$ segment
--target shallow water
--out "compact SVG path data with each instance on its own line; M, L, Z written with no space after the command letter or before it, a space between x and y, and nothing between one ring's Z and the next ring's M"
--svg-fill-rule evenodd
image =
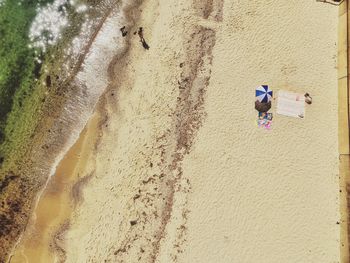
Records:
M14 253L10 263L35 263L44 262L46 263L55 262L54 247L53 237L59 229L70 217L74 205L71 196L71 190L74 184L79 178L79 172L76 168L79 160L86 132L84 131L80 136L79 140L75 144L69 151L59 164L55 173L42 195L35 210L35 213L30 221L22 239Z
M86 122L91 116L100 97L109 85L108 69L112 60L118 55L124 51L125 41L121 36L119 29L124 18L120 8L116 7L107 14L101 25L91 37L83 51L85 53L81 69L72 81L75 91L67 99L63 110L51 130L51 139L53 143L49 153L35 152L32 159L40 160L37 170L39 174L51 169L51 176L45 189L40 197L31 219L11 258L10 263L34 262L38 263L43 262L48 263L57 261L57 257L63 255L58 243L58 238L54 238L70 219L74 206L72 195L73 186L85 175L78 169L85 166L80 155L86 139L90 141L86 147L92 148L83 150L91 155L94 151L92 142L97 134L87 136L85 131L79 136L80 131L86 126ZM97 127L97 116L89 122L93 127ZM58 164L56 171L52 169L55 159ZM74 142L74 146L65 154Z

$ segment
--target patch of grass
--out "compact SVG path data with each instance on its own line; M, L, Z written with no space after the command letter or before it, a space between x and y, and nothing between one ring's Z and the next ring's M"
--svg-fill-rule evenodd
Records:
M13 139L12 136L18 125L14 125L15 122L25 124L30 123L30 118L25 118L29 105L25 106L25 101L34 94L39 92L34 90L36 86L34 81L39 75L41 65L35 62L35 51L29 47L30 41L28 34L31 24L36 14L36 7L52 2L52 0L28 0L24 1L6 0L0 8L0 144L0 160L2 161L8 154L8 146ZM35 111L35 102L33 101L32 107L34 108L28 111ZM28 121L22 122L24 118Z
M25 155L30 146L32 136L42 116L41 111L46 99L57 92L62 93L62 88L68 88L69 83L60 86L57 81L61 76L61 66L65 63L64 52L65 48L69 45L71 40L79 33L81 25L84 19L82 14L76 13L72 7L68 6L68 13L71 26L65 29L63 33L62 38L58 43L47 50L46 54L42 55L41 59L44 63L38 64L35 60L36 55L35 52L40 53L40 51L29 47L31 42L28 36L31 24L36 15L36 9L40 6L53 2L53 0L25 0L27 1L6 0L0 8L0 182L3 174L10 170L15 170L21 160ZM50 88L46 86L48 78L52 84ZM89 0L85 1L80 1L95 6Z

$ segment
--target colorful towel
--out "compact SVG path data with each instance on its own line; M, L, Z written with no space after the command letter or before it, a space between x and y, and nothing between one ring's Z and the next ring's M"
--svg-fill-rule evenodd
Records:
M272 113L259 112L258 116L257 125L262 128L264 128L270 130L271 128L272 123L273 115Z

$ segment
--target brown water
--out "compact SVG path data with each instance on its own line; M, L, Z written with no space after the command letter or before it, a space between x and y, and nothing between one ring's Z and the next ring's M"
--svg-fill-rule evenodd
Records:
M92 131L97 127L97 117L93 117L80 136L78 140L61 161L58 166L54 175L51 179L39 200L38 204L30 221L27 228L10 261L12 263L48 263L55 262L57 257L57 247L54 238L58 232L69 220L72 214L75 204L72 192L73 186L86 175L84 169L87 160L93 151L94 143L90 143L95 141L96 133Z

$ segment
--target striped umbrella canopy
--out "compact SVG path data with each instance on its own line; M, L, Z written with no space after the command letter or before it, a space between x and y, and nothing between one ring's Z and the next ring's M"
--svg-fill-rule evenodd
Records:
M257 88L256 89L256 97L260 102L265 103L269 102L271 99L273 94L272 90L269 89L268 85L262 85Z

